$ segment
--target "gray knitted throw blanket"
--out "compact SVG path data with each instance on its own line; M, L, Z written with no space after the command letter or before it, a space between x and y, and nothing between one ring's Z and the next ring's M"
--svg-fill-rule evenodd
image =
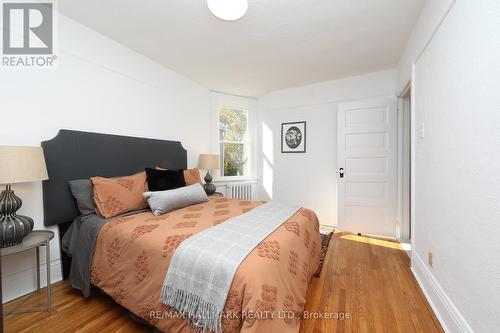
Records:
M189 319L198 330L202 332L212 331L220 333L223 310L234 276L239 266L251 251L263 240L298 211L301 207L297 206L271 202L262 205L244 214L233 218L223 223L205 230L192 236L181 243L174 253L161 291L161 302L175 309Z

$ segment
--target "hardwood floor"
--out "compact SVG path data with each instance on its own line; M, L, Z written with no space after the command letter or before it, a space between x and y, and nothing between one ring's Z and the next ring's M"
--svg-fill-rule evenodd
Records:
M305 310L313 312L341 312L350 314L352 319L344 320L325 319L321 320L303 320L300 332L443 332L442 328L422 293L410 269L410 260L398 242L348 234L338 234L332 238L320 279L313 279Z
M335 234L332 238L320 278L313 278L305 310L311 312L321 312L333 317L340 313L349 314L350 318L342 320L333 318L325 319L306 319L302 321L301 332L423 332L427 333L443 331L420 289L410 270L410 260L397 242L347 234ZM151 332L152 329L135 322L130 318L127 311L114 303L108 296L100 294L85 300L78 292L73 290L64 281L53 285L53 309L51 314L43 312L8 315L4 317L5 332L129 332ZM14 307L43 305L46 295L42 292L18 299L4 305L4 314Z

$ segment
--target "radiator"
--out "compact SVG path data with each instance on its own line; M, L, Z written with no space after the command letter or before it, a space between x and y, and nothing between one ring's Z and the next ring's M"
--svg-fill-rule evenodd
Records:
M242 183L228 184L227 187L228 191L228 195L231 199L232 198L247 200L252 200L253 195L252 193L253 187L253 183L248 182L244 182Z

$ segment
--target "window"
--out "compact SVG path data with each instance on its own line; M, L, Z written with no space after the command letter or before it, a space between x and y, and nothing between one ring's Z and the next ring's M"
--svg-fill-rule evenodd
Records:
M220 148L221 176L227 177L236 176L249 176L249 119L248 110L226 107L219 108L219 134Z

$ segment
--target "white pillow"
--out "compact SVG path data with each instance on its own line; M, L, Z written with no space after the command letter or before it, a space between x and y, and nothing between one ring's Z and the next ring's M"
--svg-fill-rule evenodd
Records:
M161 215L176 209L199 203L208 201L208 198L202 186L198 183L192 185L171 190L161 191L152 191L143 193L154 215L157 216Z

